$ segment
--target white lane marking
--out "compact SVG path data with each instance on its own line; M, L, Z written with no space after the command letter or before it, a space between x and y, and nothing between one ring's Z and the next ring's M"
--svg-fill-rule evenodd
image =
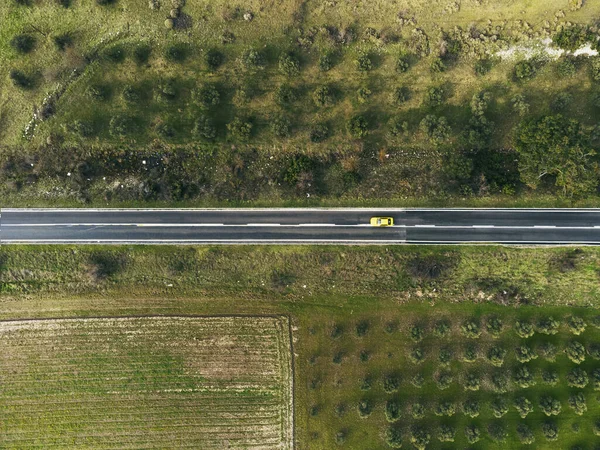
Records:
M495 226L493 225L473 225L470 227L475 228L495 228Z
M302 227L312 227L310 226L319 227L324 227L341 226L339 225L330 223L328 224L324 223L320 224L321 223L301 223L295 226ZM295 225L290 225L293 226Z
M554 225L534 225L534 228L558 228Z
M278 227L282 225L278 223L247 223L249 224L244 224L240 226L259 227L263 226L266 227Z
M432 228L436 227L436 225L430 224L415 224L414 227L417 228ZM408 225L407 227L409 227Z

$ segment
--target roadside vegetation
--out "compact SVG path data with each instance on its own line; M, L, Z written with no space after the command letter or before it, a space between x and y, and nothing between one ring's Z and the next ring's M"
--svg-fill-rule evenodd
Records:
M6 204L167 203L195 204L312 202L330 204L436 202L510 205L520 202L552 205L575 202L596 204L600 60L596 53L598 28L590 21L600 10L595 2L559 1L535 5L519 1L507 6L488 2L384 2L351 10L348 4L331 5L289 0L277 4L213 2L209 5L173 0L99 2L91 0L29 2L10 0L0 5L0 20L5 23L0 40L0 192ZM575 55L575 50L588 46L586 53Z

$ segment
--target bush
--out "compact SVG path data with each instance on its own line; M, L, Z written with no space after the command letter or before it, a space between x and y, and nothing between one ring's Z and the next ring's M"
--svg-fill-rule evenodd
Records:
M480 376L478 373L472 372L468 372L465 374L463 386L465 390L474 391L478 391L480 387Z
M275 99L279 104L286 105L290 104L298 100L299 96L297 90L286 84L280 85L275 94Z
M498 443L505 442L508 434L503 424L495 422L488 425L487 429L490 437L492 441Z
M583 46L589 41L595 41L594 36L586 27L578 24L562 27L552 38L553 43L560 48L567 50L574 51Z
M524 338L528 338L532 336L533 336L534 332L533 325L532 327L531 323L525 320L517 320L515 324L515 331L519 337Z
M555 113L561 112L569 106L573 99L573 97L570 93L562 92L557 95L552 102L550 106L551 110Z
M539 348L542 355L547 361L555 361L556 357L557 349L555 345L553 343L549 342L545 342L541 344Z
M347 131L353 138L358 139L364 138L368 133L368 124L365 118L361 114L353 117L348 121L347 126Z
M372 94L372 91L366 87L360 87L357 91L357 98L359 103L366 103Z
M462 408L463 413L467 416L473 418L478 417L480 413L480 405L478 400L474 399L468 399L463 403Z
M279 58L279 69L284 75L292 77L293 76L297 76L300 72L300 62L298 58L292 53L282 53Z
M337 432L335 437L335 441L337 445L343 445L346 441L347 440L348 432L347 430L341 430Z
M534 65L529 61L520 61L515 65L514 74L517 80L524 80L532 78L535 74L536 71Z
M591 76L593 81L600 81L600 57L592 57L590 66L591 72Z
M423 349L419 347L415 347L409 354L409 358L413 363L417 364L423 362L425 359L425 353Z
M280 138L288 138L291 134L291 122L287 117L283 116L279 116L271 120L271 129L274 135Z
M553 386L557 384L559 379L558 373L554 371L546 370L542 372L542 381L546 384Z
M111 94L111 90L109 86L105 84L92 84L87 88L86 93L87 95L94 100L105 101L109 99Z
M545 437L548 441L554 441L558 440L558 428L554 422L544 422L542 425L542 432Z
M137 129L136 124L134 118L128 115L123 114L119 114L112 117L109 123L109 132L112 137L123 137L130 134L134 133Z
M404 103L410 99L410 93L409 88L405 86L400 86L402 87L397 87L392 94L392 102L398 105L400 105Z
M385 438L387 445L391 448L402 448L402 435L401 430L397 427L389 427L386 431Z
M67 130L72 133L78 136L83 138L92 136L94 132L93 126L90 122L81 120L75 120L67 126Z
M450 349L448 348L441 348L439 352L439 356L438 359L441 365L447 366L450 362L452 358L452 353Z
M577 67L573 58L567 57L563 57L558 61L557 66L557 72L562 78L566 78L571 77L575 75L577 71Z
M573 409L575 414L579 415L583 415L587 410L587 406L585 397L583 392L577 392L569 396L568 402L569 406Z
M600 420L596 420L594 423L593 429L594 433L596 436L600 436Z
M540 399L539 404L541 411L547 416L556 416L560 414L561 410L561 404L559 400L549 395L543 395Z
M492 337L497 338L499 337L503 330L504 325L502 320L496 316L494 316L487 319L486 326L487 331Z
M117 2L115 1L117 0L96 0L96 2L97 4L102 6L111 5Z
M367 362L370 358L370 352L366 350L361 350L359 357L359 358L361 361L362 362Z
M34 88L34 82L32 77L24 73L23 71L15 69L11 69L9 75L10 78L14 86L26 90Z
M320 56L318 64L319 70L323 72L327 72L333 68L334 62L331 54L327 53L325 53Z
M585 359L585 349L583 345L579 342L575 341L570 341L567 345L565 352L570 360L576 364L581 364Z
M410 382L412 385L418 388L421 388L423 385L425 381L424 376L420 373L416 373L412 378L411 376Z
M441 320L437 322L436 323L433 328L433 333L435 337L442 338L446 337L449 334L450 330L450 325L448 321L446 320Z
M124 101L131 104L134 104L140 101L141 95L140 97L140 92L133 86L128 84L126 85L125 85L121 94Z
M480 59L475 62L474 67L474 71L476 75L482 76L486 75L491 69L492 67L492 63L493 62L488 59Z
M508 388L509 380L507 375L501 372L497 372L492 374L491 378L493 390L499 393L503 393L507 392Z
M481 335L481 329L479 323L473 319L469 319L462 324L460 328L463 335L468 338L473 339L478 339Z
M178 96L177 83L174 78L167 78L162 81L158 86L157 97L156 99L161 103L165 103L172 102L176 100Z
M435 379L436 384L439 389L442 390L449 388L453 381L453 377L451 373L447 371L443 371L439 373Z
M168 61L176 63L183 63L188 58L190 51L189 45L182 43L175 43L168 46L165 52L165 57Z
M200 88L193 91L193 96L196 101L201 103L205 107L209 108L218 105L220 102L220 94L215 85L210 84L206 84Z
M508 411L509 409L507 401L503 398L501 397L497 397L491 402L490 406L494 417L499 418L503 417Z
M521 117L525 116L529 111L529 102L528 104L525 98L522 94L517 94L511 99L511 103L514 111L518 113Z
M192 131L194 137L198 138L202 138L208 140L213 140L216 136L216 129L212 121L208 116L201 115L196 118Z
M371 414L373 409L373 405L372 401L367 399L362 399L358 404L358 409L359 417L364 418L368 418Z
M497 367L501 367L503 365L506 354L506 350L498 346L494 346L489 349L487 354L487 358L489 362L493 365Z
M331 106L335 101L335 97L332 88L327 85L317 87L313 93L313 99L316 105L320 107Z
M310 138L311 142L316 143L321 142L325 140L329 137L329 129L327 125L323 124L315 124L310 131Z
M438 439L442 442L454 442L455 438L456 431L455 427L446 424L442 424L438 429Z
M471 444L477 443L480 439L481 437L481 433L479 428L475 425L470 425L466 427L465 428L465 435L468 443Z
M367 374L361 381L360 391L367 391L371 389L372 387L373 382L373 378L369 375Z
M523 365L517 368L515 372L514 378L515 382L519 387L523 388L527 388L536 384L533 375L527 366Z
M400 378L396 375L387 375L383 380L383 387L385 392L389 394L397 392L399 388L400 384Z
M448 139L451 131L449 126L445 117L437 117L434 115L426 115L421 121L419 125L422 132L427 135L431 143L436 144L441 144Z
M249 70L260 69L264 68L265 64L265 58L263 54L258 50L250 48L243 53L241 57L241 62L244 67Z
M161 121L155 126L155 130L156 132L161 138L166 139L173 139L176 135L176 131L174 127L170 123Z
M364 72L369 71L373 69L373 62L369 54L365 54L363 53L358 56L356 60L356 65L358 70Z
M116 64L124 62L126 55L126 50L124 46L120 45L114 45L105 50L104 55L105 59L111 62Z
M586 325L585 321L580 317L571 315L567 319L567 326L570 332L575 335L579 335L585 331Z
M425 333L424 329L422 326L415 324L410 327L409 332L411 340L412 340L417 343L422 341Z
M540 319L537 325L537 332L548 335L553 335L557 334L559 330L560 324L557 320L551 317L549 317Z
M538 358L538 356L527 344L523 344L516 347L515 351L516 359L521 363L526 363Z
M516 432L517 430L517 435L521 443L527 445L532 444L535 440L533 433L530 428L526 425L521 423L517 425Z
M598 360L600 359L600 345L598 344L593 344L589 346L588 352L593 359Z
M477 360L478 356L478 350L476 346L471 344L472 345L467 345L464 349L462 357L462 360L469 363L474 362Z
M136 64L141 65L146 64L148 61L152 52L152 47L148 44L143 43L136 46L133 50L133 57Z
M13 37L10 42L10 46L19 53L24 54L31 52L35 46L36 40L33 36L26 34L20 34Z
M588 374L584 370L579 367L575 367L568 373L566 377L568 386L572 387L581 388L585 388L589 382Z
M411 405L411 416L415 419L420 419L424 417L426 412L425 406L420 402L416 402Z
M522 396L521 397L517 397L514 402L514 406L517 411L521 417L522 418L526 418L529 413L533 412L533 406L530 400Z
M426 93L425 101L432 106L438 106L444 103L445 99L445 93L443 88L439 86L435 86L429 88Z
M214 71L218 69L224 62L225 58L224 54L218 50L213 48L208 50L205 56L205 61L209 70Z
M437 58L433 59L430 65L430 71L435 74L436 73L440 73L445 71L446 70L446 66L441 58Z
M400 406L399 401L392 399L386 401L385 414L387 422L393 422L397 421L400 417Z
M237 117L227 124L227 129L233 138L245 141L249 139L252 133L253 127L252 123L249 120Z
M410 429L410 433L409 440L417 450L425 450L430 441L431 437L429 433L422 427L417 425L413 425Z

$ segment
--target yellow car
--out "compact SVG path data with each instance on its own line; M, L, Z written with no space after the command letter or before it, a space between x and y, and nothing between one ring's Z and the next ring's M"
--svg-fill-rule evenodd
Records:
M372 217L370 220L370 224L373 226L382 227L389 226L393 226L394 222L392 217Z

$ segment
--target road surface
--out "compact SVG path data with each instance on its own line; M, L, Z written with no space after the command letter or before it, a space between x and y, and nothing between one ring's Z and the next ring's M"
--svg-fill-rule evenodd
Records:
M565 244L600 245L600 209L204 209L127 209L0 209L0 243L178 243L219 243L223 244L304 243L386 244L405 243L445 244L450 243ZM380 228L369 226L371 216L392 216L395 222L394 227Z

